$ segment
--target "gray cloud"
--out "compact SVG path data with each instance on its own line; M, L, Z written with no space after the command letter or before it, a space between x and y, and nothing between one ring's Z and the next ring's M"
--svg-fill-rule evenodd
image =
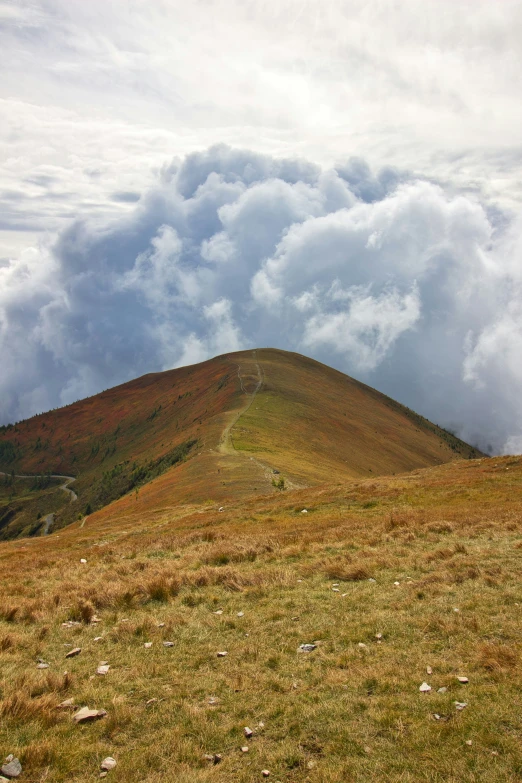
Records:
M164 166L156 182L127 213L116 219L78 220L51 241L26 250L7 265L0 265L0 349L3 363L0 381L0 421L8 422L69 402L144 373L199 361L216 354L253 346L273 346L304 352L367 382L484 448L522 451L522 274L521 269L522 221L483 206L475 197L445 191L438 185L388 167L372 172L364 160L353 158L328 170L298 159L281 159L219 145Z

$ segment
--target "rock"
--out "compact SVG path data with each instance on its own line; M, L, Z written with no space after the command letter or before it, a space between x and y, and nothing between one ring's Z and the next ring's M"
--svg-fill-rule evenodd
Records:
M332 588L332 591L338 593L340 592L339 588Z
M75 709L74 700L71 698L61 702L57 707L59 709Z
M99 637L95 637L93 641L96 642L100 641L104 637L100 636L97 636Z
M297 651L299 653L309 653L315 650L317 646L316 644L306 643L302 643L299 647Z
M165 623L163 622L161 622L157 624L157 627L160 628L165 627Z
M77 724L87 722L91 722L105 717L107 713L104 709L96 710L90 709L87 707L82 707L73 717L73 721Z
M217 657L226 657L228 654L228 652L226 651L218 651L217 653Z
M102 761L101 765L101 769L107 771L109 771L115 768L117 764L116 760L112 757L107 757Z
M87 560L83 558L81 558L80 561L81 564L86 564L87 562Z
M237 613L237 617L243 617L244 615L244 613L245 612L241 611Z
M400 582L399 581L395 581L394 584L394 586L399 586L400 584Z
M81 653L82 649L83 648L75 648L71 650L66 654L65 658L70 658L75 657Z
M262 730L263 728L264 730L265 724L263 722L259 722L258 725L258 729Z
M111 666L105 663L103 663L98 666L96 673L99 675L106 675L109 671L110 667Z
M107 777L108 773L107 771L103 771L99 773L99 778L103 778Z
M144 644L144 648L148 649L152 648L153 644L152 642L147 642L145 643Z
M454 703L457 711L461 711L465 709L468 705L467 703L463 703L456 701Z
M50 665L47 663L42 662L37 664L36 668L40 670L48 669Z
M212 754L214 755L209 754L205 754L204 759L214 764L216 764L220 763L222 759L222 755L220 754Z
M156 698L152 698L147 701L146 702L145 704L147 707L150 706L158 701L158 699Z
M358 648L362 650L365 649L367 649L367 645L365 643L359 642L358 644Z
M375 636L376 639L378 640L382 640L382 633L376 633Z
M217 610L212 613L216 615L221 615L223 614L223 610Z
M211 705L216 705L219 701L219 699L218 698L214 696L210 696L208 699L208 704Z
M220 507L218 510L219 512L223 512L224 511L224 507Z
M437 693L442 693L442 694L447 692L447 687L445 687L443 686L437 690Z
M468 684L469 682L469 681L468 677L464 676L458 676L457 679L458 680L460 684Z
M427 666L426 669L426 671L428 675L432 675L432 668L431 666Z
M308 513L307 509L304 509L300 512L303 513Z
M263 777L269 777L270 775L270 774L269 770L265 769L261 771L261 773Z
M431 691L432 690L430 685L425 682L423 682L419 688L419 691L423 693L426 693Z
M253 735L253 731L251 728L247 727L245 727L244 730L244 734L246 738L251 738Z
M93 616L93 617L90 622L92 623L90 624L96 624L102 622L101 618L96 617L98 616Z
M241 752L245 753L249 751L249 747L247 746L242 746L241 748Z
M465 743L466 745L471 746L472 744L472 740L466 740Z
M10 760L3 764L0 770L0 773L4 776L8 778L17 778L22 772L22 767L20 762L18 758L8 757Z
M376 583L376 579L372 578L368 578L368 582L375 583Z
M175 644L171 641L164 641L163 644L164 647L169 648L173 647L174 645Z

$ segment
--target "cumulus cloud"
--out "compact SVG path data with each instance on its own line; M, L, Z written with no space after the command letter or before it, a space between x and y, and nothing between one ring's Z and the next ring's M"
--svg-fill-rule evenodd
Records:
M165 166L154 183L122 218L76 221L52 241L42 242L0 267L0 350L3 362L0 380L0 420L6 423L79 398L145 373L199 361L220 353L270 345L309 354L365 381L482 447L496 451L519 450L522 443L522 375L519 358L522 347L522 225L504 214L500 222L477 200L388 167L373 172L359 157L325 170L304 160L283 159L218 145Z

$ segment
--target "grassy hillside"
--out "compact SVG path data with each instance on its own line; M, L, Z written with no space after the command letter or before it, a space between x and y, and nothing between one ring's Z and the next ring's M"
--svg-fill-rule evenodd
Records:
M522 457L459 461L395 476L351 479L338 484L231 500L222 511L208 502L149 511L141 496L120 516L105 509L48 537L0 543L0 689L0 735L4 755L14 753L24 766L20 780L83 783L97 778L101 760L112 755L118 764L108 775L111 781L250 783L264 778L284 783L366 783L370 780L406 783L514 782L522 779L521 643ZM68 698L75 705L107 710L106 717L82 727L73 723L74 710L57 707ZM107 675L96 674L101 660L111 665ZM317 645L311 653L297 652L305 642ZM82 648L78 657L64 659L73 646ZM427 694L418 690L424 681L432 688ZM49 668L36 669L40 658Z
M265 349L221 356L201 364L143 377L69 406L0 430L0 470L16 474L62 474L75 476L78 501L64 504L63 494L47 511L54 512L53 531L116 500L111 509L112 514L126 513L130 506L149 511L191 502L225 502L252 495L271 494L279 490L273 484L294 488L362 476L390 474L478 455L471 447L376 391L332 369L297 354ZM28 495L19 484L19 496L0 500L0 538L41 531L37 523L43 500L37 490Z

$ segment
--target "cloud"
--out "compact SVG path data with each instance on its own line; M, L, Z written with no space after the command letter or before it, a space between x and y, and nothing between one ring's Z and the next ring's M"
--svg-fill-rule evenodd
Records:
M522 379L519 358L522 347L522 277L521 268L522 224L499 209L493 212L478 200L389 167L373 170L362 160L349 159L325 170L302 159L280 159L218 144L162 167L154 184L117 219L78 219L52 240L43 241L0 267L0 351L4 362L0 379L0 421L8 422L60 405L148 372L179 366L225 352L266 345L301 351L357 377L484 448L499 452L522 444Z

